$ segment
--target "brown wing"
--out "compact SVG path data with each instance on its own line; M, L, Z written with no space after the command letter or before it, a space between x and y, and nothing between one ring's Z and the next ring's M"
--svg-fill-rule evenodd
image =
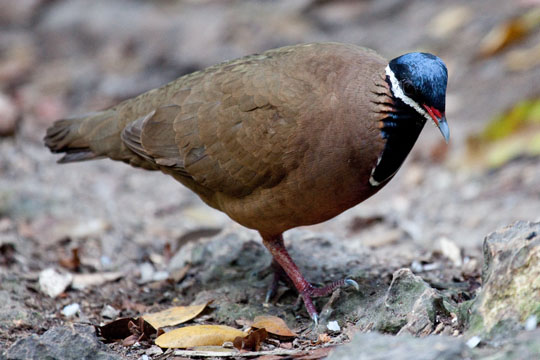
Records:
M173 175L187 177L210 190L238 197L248 195L259 187L271 187L281 181L291 169L297 166L297 160L302 157L302 148L290 144L295 141L299 109L306 111L312 106L315 94L309 81L294 78L294 69L280 67L287 52L280 52L276 58L271 53L242 59L186 77L169 101L168 105L161 106L128 125L122 133L122 140L128 148L143 158L160 166Z

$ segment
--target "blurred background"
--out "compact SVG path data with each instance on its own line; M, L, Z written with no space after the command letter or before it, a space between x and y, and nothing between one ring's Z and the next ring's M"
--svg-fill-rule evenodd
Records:
M319 41L347 42L372 48L389 59L410 51L430 51L445 60L449 70L447 117L451 133L450 145L445 145L435 126L427 125L411 155L394 180L376 196L327 223L288 232L285 239L300 250L305 239L323 235L340 252L348 252L340 266L355 258L368 257L374 262L404 265L430 260L441 251L457 263L478 257L484 235L516 220L540 220L540 2L533 0L358 0L264 0L254 1L226 0L2 0L0 10L0 274L16 278L21 272L32 274L68 256L73 248L78 249L82 263L95 270L122 269L141 275L141 264L150 264L153 272L177 270L187 263L186 255L170 257L192 239L209 239L224 231L246 240L259 241L256 235L231 222L226 216L205 206L197 197L170 178L158 173L146 172L106 160L60 166L41 142L46 128L56 119L98 110L215 63L285 45ZM338 267L336 260L326 259L328 267ZM210 253L199 262L212 261ZM458 253L445 253L448 246Z

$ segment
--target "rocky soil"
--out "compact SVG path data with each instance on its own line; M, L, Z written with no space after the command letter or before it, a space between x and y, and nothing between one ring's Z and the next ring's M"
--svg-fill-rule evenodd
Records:
M496 116L523 100L540 98L540 68L532 51L540 44L540 29L534 26L499 52L488 53L486 43L489 32L525 15L533 24L535 1L481 0L474 1L377 0L345 1L293 0L259 1L219 0L191 1L21 0L0 3L0 309L0 359L50 358L63 359L160 359L189 356L159 349L148 340L128 346L98 338L93 326L174 306L213 301L195 322L241 327L260 314L278 315L300 336L292 342L277 338L263 345L263 351L287 350L293 355L265 355L278 358L385 359L540 359L540 282L540 157L522 154L494 167L470 150L473 139ZM106 160L60 166L42 144L43 132L55 119L101 109L190 72L224 60L283 45L310 41L343 41L369 46L389 58L414 50L431 51L446 60L450 75L447 112L452 142L446 146L435 128L427 126L414 150L394 180L376 196L327 223L288 231L284 237L294 259L310 281L323 284L349 275L361 285L359 293L348 289L315 301L323 320L314 330L303 307L295 306L296 294L283 285L273 303L263 303L270 278L270 258L255 232L240 227L224 215L205 206L196 196L170 178ZM533 54L520 63L518 54Z

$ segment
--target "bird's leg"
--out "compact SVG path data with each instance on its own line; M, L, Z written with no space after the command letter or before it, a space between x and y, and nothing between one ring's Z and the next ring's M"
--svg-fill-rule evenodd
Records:
M331 284L321 288L316 288L307 282L285 248L282 235L272 236L261 235L265 246L273 256L274 263L273 264L275 273L274 276L274 282L271 287L269 293L276 288L280 277L279 271L284 271L292 282L302 298L309 314L316 324L318 321L318 315L311 298L315 297L328 295L337 288L345 285L349 285L358 289L358 285L354 280L346 279L336 281ZM281 269L276 268L276 265L280 265Z
M276 295L279 285L279 280L291 282L282 267L278 264L273 257L271 266L273 271L273 276L272 281L268 290L266 294L265 301L267 303Z

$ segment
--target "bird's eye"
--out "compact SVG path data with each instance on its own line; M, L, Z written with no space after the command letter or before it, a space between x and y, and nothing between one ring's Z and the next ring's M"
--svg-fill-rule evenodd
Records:
M402 81L402 88L405 94L409 96L413 96L416 94L416 90L413 84L409 81L405 80L406 81Z

